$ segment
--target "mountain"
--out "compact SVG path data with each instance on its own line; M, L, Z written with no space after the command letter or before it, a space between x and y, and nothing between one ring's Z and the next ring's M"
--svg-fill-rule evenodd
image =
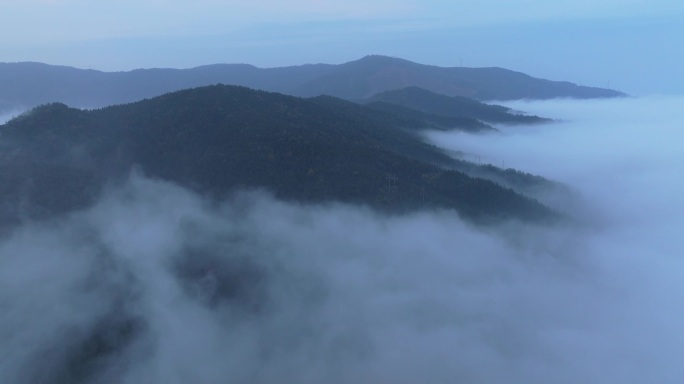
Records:
M329 72L307 82L296 89L294 94L306 96L326 94L348 99L358 99L367 98L381 92L415 86L434 92L451 96L461 96L481 100L546 99L563 97L572 98L600 98L625 96L625 94L613 90L580 86L572 83L553 81L535 78L525 74L501 68L440 67L420 64L403 59L374 55L334 67Z
M240 188L269 190L279 198L306 203L336 201L365 205L389 212L405 211L423 207L453 208L466 217L480 221L513 218L524 220L544 220L557 217L556 213L538 202L502 185L449 168L452 160L435 147L422 143L413 132L368 116L378 111L362 112L366 107L340 100L305 99L233 86L216 85L180 91L134 103L93 110L79 110L57 103L41 106L0 127L0 217L5 225L41 217L50 217L85 207L95 201L104 187L124 181L134 168L149 176L179 184L209 197L220 198Z
M511 109L503 106L486 104L472 99L458 96L447 96L416 87L407 87L407 88L379 93L365 100L368 103L380 102L394 104L436 116L476 119L492 123L526 124L545 123L552 120L535 116L512 113Z
M416 120L424 122L426 129L445 130L460 130L470 132L497 132L498 130L489 125L471 117L459 116L445 116L425 112L400 105L387 102L371 102L364 105L368 108L383 112L389 115L400 116L407 119Z
M202 66L190 69L140 69L127 72L104 72L93 70L86 70L63 66L55 66L38 63L0 63L0 108L19 107L28 108L46 103L59 102L82 108L99 108L111 105L133 102L178 90L217 83L238 85L284 93L300 84L311 80L329 71L332 66L321 64L279 68L261 69L247 64L222 64Z
M313 102L331 109L342 110L349 115L357 116L364 119L370 119L382 124L389 124L397 128L406 129L410 131L433 130L458 130L475 133L499 132L494 128L476 119L468 117L458 117L444 116L427 113L414 109L395 104L379 102L373 102L364 105L329 96L324 95L308 99Z
M366 98L381 92L413 86L450 96L461 96L482 100L505 100L525 98L540 99L560 97L588 98L625 96L618 91L578 86L567 82L557 82L534 78L521 73L499 68L469 68L457 67L445 68L420 64L400 59L381 56L367 56L362 59L338 65L319 64L274 68L259 68L244 64L217 64L188 69L141 69L128 72L105 72L34 63L0 63L0 114L19 108L26 109L45 103L59 102L82 108L98 108L110 105L137 101L177 90L220 83L235 85L305 97L311 97L323 94L353 100Z

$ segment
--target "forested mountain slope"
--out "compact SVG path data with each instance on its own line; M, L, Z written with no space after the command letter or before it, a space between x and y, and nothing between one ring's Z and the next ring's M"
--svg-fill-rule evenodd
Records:
M466 118L475 119L491 123L522 124L550 123L550 119L516 113L503 106L486 104L469 98L439 94L417 87L408 87L403 89L383 92L363 101L367 103L375 103L380 102L393 104L435 115L454 118Z
M96 199L103 188L121 181L135 168L150 176L179 184L211 197L221 197L243 187L266 189L283 199L305 203L335 201L365 205L390 212L429 207L453 208L466 217L484 221L505 218L543 220L558 217L553 211L530 198L493 182L448 169L450 159L439 150L420 141L412 131L354 112L359 106L350 103L352 112L337 107L338 102L326 103L240 87L219 85L185 90L134 103L90 111L74 109L55 103L39 107L0 127L0 214L4 224L27 219L52 216L87 206Z

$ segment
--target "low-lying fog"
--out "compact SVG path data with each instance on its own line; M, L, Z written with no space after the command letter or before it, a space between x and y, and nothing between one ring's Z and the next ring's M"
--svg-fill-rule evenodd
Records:
M586 202L573 212L587 226L554 228L505 223L495 227L474 227L461 221L453 212L427 212L388 218L363 208L345 205L303 206L281 203L260 192L238 194L217 207L180 188L133 175L126 188L110 191L94 208L55 222L30 224L16 230L0 242L0 383L593 383L678 383L684 375L684 308L681 304L684 206L683 99L624 99L601 101L558 101L513 104L515 108L567 122L535 127L502 127L503 135L430 134L430 139L443 146L570 184Z

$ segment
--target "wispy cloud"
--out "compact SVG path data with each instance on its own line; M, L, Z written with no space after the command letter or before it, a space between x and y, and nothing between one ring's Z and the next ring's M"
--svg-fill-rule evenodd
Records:
M596 20L604 20L608 21L634 18L641 19L652 17L670 16L677 14L684 16L684 3L667 0L659 0L654 2L609 0L560 2L532 0L514 1L498 0L462 1L435 0L422 3L415 16L431 20L431 28L460 28L490 26L520 25L528 23L546 23L560 21L571 21L578 22Z
M73 41L140 36L182 36L204 34L227 33L243 27L270 22L305 22L310 21L403 17L417 8L412 0L363 2L355 0L342 2L334 1L299 0L287 2L281 1L222 1L206 0L194 2L157 0L135 1L128 0L109 3L95 3L87 1L50 1L37 0L28 2L6 2L2 5L5 10L0 16L0 31L7 42L26 43Z
M169 0L122 1L105 3L77 0L42 0L20 1L2 1L3 12L0 16L0 31L6 42L29 43L82 40L139 36L171 36L225 33L244 27L273 22L285 22L292 23L331 20L396 19L429 20L432 27L449 26L468 26L557 19L608 18L639 15L670 14L684 10L684 5L677 2L662 0L652 2L607 0L593 1L554 2L531 0L513 2L500 0L464 1L433 0L420 2L413 0L336 1L328 0L297 0L289 1L271 0L237 1L203 0L192 2Z

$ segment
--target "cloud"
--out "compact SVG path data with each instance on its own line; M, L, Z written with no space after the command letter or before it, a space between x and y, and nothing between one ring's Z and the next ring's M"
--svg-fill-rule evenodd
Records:
M524 313L542 311L545 302L558 299L550 290L527 309L513 307L537 285L572 284L574 272L552 271L560 266L546 255L510 255L507 239L479 232L449 212L416 214L404 217L385 217L363 209L340 205L310 207L292 206L258 193L240 194L218 208L175 186L134 177L126 188L113 192L92 209L56 223L36 224L19 229L4 241L0 249L3 314L3 355L11 358L0 371L2 382L39 382L53 376L65 382L106 382L163 383L189 380L200 383L245 381L270 382L413 382L432 378L444 381L478 376L470 364L482 364L501 353L534 354L536 346L523 343L530 326ZM559 284L532 271L548 268ZM556 253L550 242L539 247ZM505 315L510 310L520 312L515 316Z
M681 290L682 202L678 127L682 120L678 99L644 100L625 99L601 102L556 101L515 106L526 110L573 121L541 127L504 127L506 136L432 136L438 143L482 153L483 157L503 154L511 165L527 165L543 174L568 182L584 195L587 209L574 212L591 223L585 226L543 228L512 223L482 228L462 221L453 211L436 211L387 216L359 207L337 204L311 206L283 203L260 191L244 191L216 204L181 188L134 174L125 185L109 190L94 207L50 222L29 223L0 238L0 383L179 383L184 382L413 383L417 382L608 383L673 382L682 375L682 313L677 294Z
M610 99L584 102L568 100L554 100L542 102L514 102L507 105L515 109L556 118L565 121L550 126L530 127L522 129L514 127L499 127L506 135L484 139L465 136L450 136L437 133L428 135L432 141L451 148L457 148L479 155L484 161L499 164L504 161L507 166L546 176L574 186L595 200L608 207L613 196L607 194L611 189L643 191L650 184L649 195L640 193L629 196L635 209L641 209L646 202L638 199L652 199L672 201L667 185L679 189L676 174L680 171L674 166L681 157L677 142L683 138L679 125L684 118L681 108L684 101L681 97L653 97L646 98Z

